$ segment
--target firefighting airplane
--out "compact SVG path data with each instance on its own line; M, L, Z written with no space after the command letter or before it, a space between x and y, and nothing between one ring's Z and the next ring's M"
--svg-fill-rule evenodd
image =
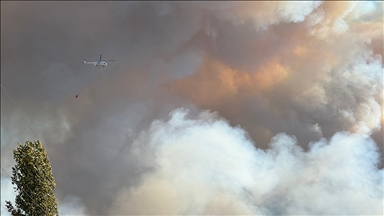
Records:
M100 57L98 61L90 62L85 61L85 58L83 61L84 64L90 64L96 66L100 69L102 67L104 68L105 66L109 66L108 65L107 61L116 61L114 60L102 60L102 56L100 53Z

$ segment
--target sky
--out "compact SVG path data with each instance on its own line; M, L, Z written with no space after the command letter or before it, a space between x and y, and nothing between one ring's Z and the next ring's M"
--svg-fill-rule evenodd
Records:
M131 1L103 2L41 2L1 1L1 85L7 91L1 90L1 166L8 174L15 163L12 153L18 142L40 139L47 150L57 186L55 192L61 215L204 215L208 214L255 215L382 215L384 202L383 159L384 148L383 129L384 120L383 101L384 68L383 57L383 3L379 1L237 2L135 2ZM9 177L1 171L1 205L15 197ZM83 59L90 61L101 55L106 59L116 60L103 69L83 64ZM0 215L9 215L2 207ZM13 105L6 92L17 106Z

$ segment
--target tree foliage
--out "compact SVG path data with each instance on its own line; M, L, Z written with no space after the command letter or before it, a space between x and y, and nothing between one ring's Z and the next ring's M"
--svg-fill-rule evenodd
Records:
M12 215L17 216L25 215L27 216L44 215L51 216L58 215L58 207L54 191L56 185L46 151L41 142L37 140L36 142L27 141L23 144L19 143L18 147L13 152L13 154L16 164L12 169L12 184L15 185L14 190L18 193L15 199L15 208L10 201L6 201L6 206L8 210Z

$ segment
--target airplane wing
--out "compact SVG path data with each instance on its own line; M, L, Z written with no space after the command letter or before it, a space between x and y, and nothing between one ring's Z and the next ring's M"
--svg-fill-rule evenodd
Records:
M102 60L105 61L116 61L114 60Z

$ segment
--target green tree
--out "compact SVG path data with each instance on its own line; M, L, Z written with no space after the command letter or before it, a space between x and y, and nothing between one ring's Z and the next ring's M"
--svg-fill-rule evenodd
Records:
M19 143L18 147L13 152L13 154L16 164L12 169L12 184L16 186L14 191L18 193L15 199L15 208L10 201L6 201L6 206L9 212L14 216L19 216L23 215L30 216L37 216L44 215L51 216L58 215L58 206L54 192L56 184L52 172L50 163L46 151L41 142L37 140L36 142L27 141L23 144Z

